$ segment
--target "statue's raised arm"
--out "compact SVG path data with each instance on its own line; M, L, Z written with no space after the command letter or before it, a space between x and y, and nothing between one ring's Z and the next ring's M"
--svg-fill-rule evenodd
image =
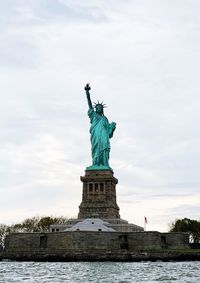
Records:
M90 92L89 92L91 88L89 84L86 84L85 88L87 99L88 104L89 108L89 109L93 109L93 108L90 96Z

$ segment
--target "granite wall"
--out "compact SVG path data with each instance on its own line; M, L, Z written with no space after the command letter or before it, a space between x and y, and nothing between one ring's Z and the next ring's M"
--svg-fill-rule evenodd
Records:
M79 231L71 232L48 233L20 233L10 234L6 239L4 257L6 258L24 260L92 260L97 260L101 259L106 260L120 259L118 260L128 259L132 253L138 252L141 253L153 250L155 251L179 249L179 250L188 248L188 238L187 234L181 233L170 233L148 232L131 232L127 233L111 232L91 232Z

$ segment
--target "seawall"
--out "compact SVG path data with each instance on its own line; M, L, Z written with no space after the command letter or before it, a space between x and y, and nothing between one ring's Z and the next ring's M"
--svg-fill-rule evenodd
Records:
M68 232L42 233L13 233L6 237L5 246L4 251L0 252L0 259L26 261L145 261L149 260L153 261L158 260L166 261L173 260L179 261L190 260L200 260L200 252L197 252L189 248L188 241L188 235L184 233L170 233L148 232L108 232L80 231Z

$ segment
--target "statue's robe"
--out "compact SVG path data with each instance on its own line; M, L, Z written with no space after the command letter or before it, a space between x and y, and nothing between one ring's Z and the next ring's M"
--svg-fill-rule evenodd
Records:
M93 165L98 166L109 166L108 160L109 160L110 145L110 141L109 140L113 135L114 129L112 125L104 115L101 115L95 112L93 108L88 110L88 115L90 119L91 124L90 131L91 136L90 136L92 151L92 155Z

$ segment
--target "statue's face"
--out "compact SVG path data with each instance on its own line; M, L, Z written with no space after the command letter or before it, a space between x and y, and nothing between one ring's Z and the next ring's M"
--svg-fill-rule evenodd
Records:
M103 106L101 104L97 104L95 107L97 113L101 115L103 114Z

